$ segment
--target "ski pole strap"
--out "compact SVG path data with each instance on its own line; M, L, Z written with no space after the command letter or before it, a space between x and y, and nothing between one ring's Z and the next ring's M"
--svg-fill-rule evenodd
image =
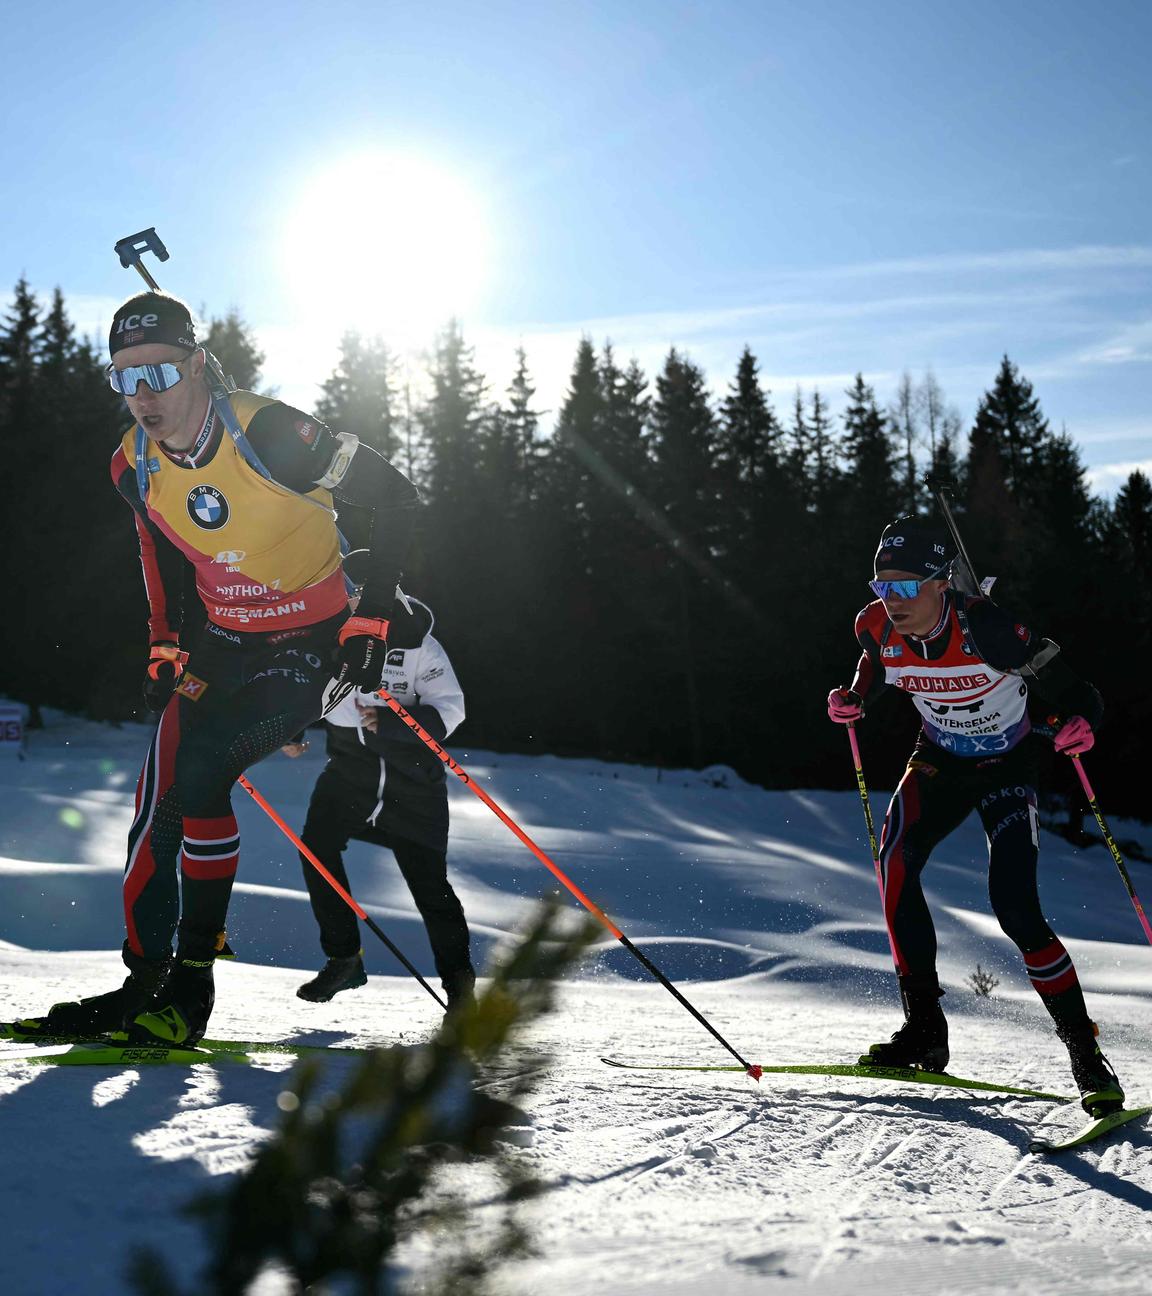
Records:
M1148 941L1152 945L1152 925L1136 892L1130 874L1104 815L1099 806L1080 757L1076 754L1071 757L1090 807L1095 817L1105 842L1117 867Z
M189 653L180 649L177 644L167 643L159 643L151 646L147 671L148 676L153 680L159 680L161 667L165 664L172 664L175 668L176 677L181 673L189 658Z
M338 642L341 646L350 638L357 636L370 636L386 642L391 624L386 619L353 616L343 623L338 634Z

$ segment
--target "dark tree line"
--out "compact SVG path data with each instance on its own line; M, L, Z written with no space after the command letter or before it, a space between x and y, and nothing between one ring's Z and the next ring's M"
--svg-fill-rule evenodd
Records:
M1136 471L1110 504L1089 493L1078 449L1066 431L1053 431L1029 382L1005 356L967 431L932 375L904 378L889 409L859 374L834 418L825 393L797 391L778 411L747 348L719 401L699 366L674 348L654 376L586 338L578 346L565 398L546 429L523 350L507 390L491 392L457 324L438 337L415 401L386 346L350 333L315 410L330 426L355 432L415 477L426 500L405 586L428 601L467 691L469 717L460 743L695 766L721 762L771 786L845 786L850 772L843 733L823 718L827 688L850 678L855 656L852 616L865 603L874 547L883 524L900 512L932 508L921 478L927 467L955 478L958 518L979 574L999 576L994 597L1063 645L1071 664L1098 684L1110 709L1103 739L1090 762L1116 812L1146 813L1144 742L1152 712L1145 675L1152 642L1152 483ZM132 524L108 479L108 460L126 420L93 344L75 337L60 293L41 306L22 280L0 329L0 444L4 446L9 603L0 645L0 693L116 719L136 714L145 613ZM909 707L885 697L862 729L870 777L878 784L895 778L916 726ZM241 386L257 387L263 358L237 312L212 321L207 341ZM364 542L362 522L348 509L340 520L353 546Z

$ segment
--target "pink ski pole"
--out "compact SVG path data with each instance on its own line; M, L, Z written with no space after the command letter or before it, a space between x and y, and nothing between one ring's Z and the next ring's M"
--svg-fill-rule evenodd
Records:
M1072 755L1071 757L1090 807L1094 814L1104 839L1117 866L1148 941L1152 945L1152 927L1134 887L1125 863L1105 818L1097 802L1094 792L1079 755Z

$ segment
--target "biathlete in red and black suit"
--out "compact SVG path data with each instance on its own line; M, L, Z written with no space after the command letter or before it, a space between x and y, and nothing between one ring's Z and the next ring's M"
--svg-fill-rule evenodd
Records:
M134 514L149 605L150 662L144 685L146 703L162 715L139 781L124 878L126 980L120 988L26 1021L27 1035L76 1039L126 1028L131 1041L191 1044L203 1035L213 1004L213 959L223 950L226 914L240 852L230 793L238 776L321 715L333 674L343 687L378 688L387 652L388 621L419 498L415 487L375 450L280 402L243 391L229 391L197 342L187 305L165 294L147 292L122 304L110 331L110 380L135 419L112 458L112 478ZM368 574L357 615L351 618L333 499L371 511ZM190 573L202 605L199 617L182 603ZM190 655L180 651L180 635L195 629Z
M1037 886L1038 840L1037 790L1042 738L1032 730L1028 704L1033 689L1047 710L1066 718L1053 739L1057 751L1076 755L1090 748L1104 711L1098 692L1069 668L1058 648L987 599L950 589L949 575L956 551L948 534L925 519L908 515L885 528L875 559L874 600L857 615L855 629L862 651L851 688L834 688L828 696L829 717L839 723L856 722L881 691L894 686L911 696L923 727L887 813L879 846L885 915L897 968L906 1023L886 1043L873 1045L861 1063L942 1070L949 1058L947 1023L939 1003L936 933L921 885L921 874L935 846L976 809L989 843L989 895L999 926L1021 951L1027 973L1066 1046L1085 1107L1098 1112L1122 1105L1124 1095L1115 1074L1100 1051L1072 960L1042 913Z

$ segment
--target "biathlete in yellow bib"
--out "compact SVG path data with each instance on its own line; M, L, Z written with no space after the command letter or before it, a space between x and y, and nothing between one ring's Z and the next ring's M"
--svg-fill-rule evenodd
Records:
M110 333L109 379L135 420L112 456L112 480L133 511L148 601L150 656L144 682L146 704L161 717L139 780L123 885L128 975L121 987L21 1022L27 1036L74 1040L124 1030L131 1042L191 1044L202 1038L214 1003L213 961L225 947L224 924L241 847L230 794L237 777L320 716L333 674L344 687L378 688L386 658L389 617L419 497L412 483L373 449L278 401L243 391L225 392L212 376L186 304L166 294L145 291L116 310ZM371 511L367 577L356 617L350 616L333 500ZM190 654L180 649L183 631L191 641Z

